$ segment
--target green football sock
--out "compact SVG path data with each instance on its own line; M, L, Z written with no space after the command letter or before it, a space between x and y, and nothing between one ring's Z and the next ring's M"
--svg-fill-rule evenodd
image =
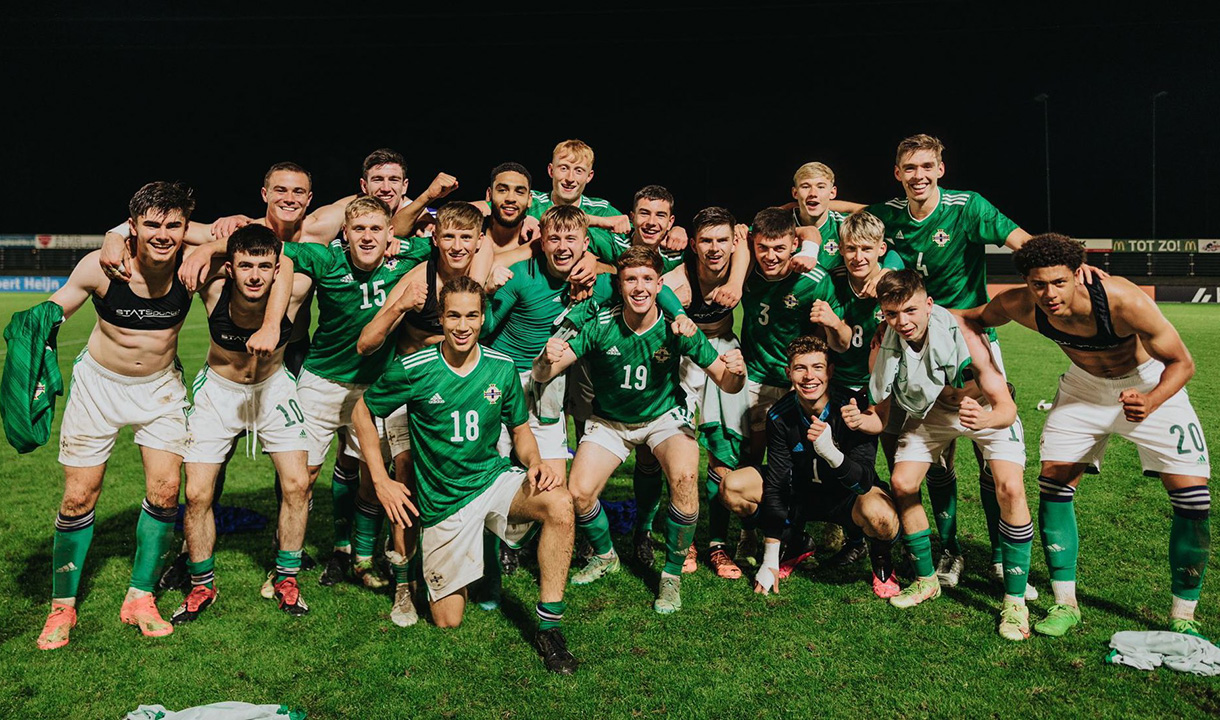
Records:
M1173 596L1189 601L1199 600L1202 583L1206 570L1210 548L1210 494L1207 486L1201 485L1169 491L1170 498L1174 513L1172 520L1169 545L1169 558L1171 569L1171 588Z
M136 533L136 549L130 583L132 588L152 593L158 576L162 558L172 542L174 525L177 515L177 507L161 508L153 505L145 498L137 524Z
M1074 502L1075 488L1061 484L1040 475L1039 480L1040 496L1038 518L1046 561L1051 580L1055 582L1076 582L1079 538Z
M300 570L303 550L278 550L276 558L276 576L275 580L277 584L288 577L296 577Z
M595 553L605 555L613 551L613 545L610 534L610 528L608 518L599 500L592 509L584 515L577 517L577 526L585 532Z
M663 572L672 575L680 575L688 549L693 542L698 516L698 511L689 515L683 513L671 504L667 515L665 532L666 542L666 557Z
M954 469L946 469L934 464L929 469L927 475L927 484L929 497L938 534L943 548L955 555L962 555L962 550L957 537L957 478Z
M1031 555L1033 532L1032 522L1019 526L1013 526L1001 520L999 529L1000 533L1000 544L1004 574L1005 595L1024 600L1027 584Z
M398 564L391 564L395 585L399 586L407 584L411 581L411 568L410 561L406 561Z
M566 607L566 603L562 601L555 602L539 602L536 606L536 613L539 619L538 630L546 630L560 628L562 624L562 620Z
M705 484L708 496L709 530L709 547L726 544L730 520L730 511L718 500L722 478L709 467L707 471L707 480Z
M331 484L332 496L332 511L335 537L334 546L340 548L349 546L351 542L352 528L359 481L359 468L350 470L345 469L336 464L333 471Z
M356 496L352 538L352 544L354 557L359 558L371 557L373 554L381 518L384 516L384 511L379 503L368 503Z
M911 534L903 535L903 539L909 551L915 559L915 570L918 577L930 577L935 575L935 568L933 563L931 541L931 530L927 529Z
M993 477L988 467L984 464L984 469L979 478L980 494L980 500L984 511L992 553L991 560L992 564L1003 562L1001 551L999 527L1000 523L1001 512L996 493Z
M57 516L53 542L52 565L53 572L52 585L52 598L74 598L77 594L85 560L94 532L94 510L79 516L66 516L61 513Z
M191 578L192 586L201 585L214 589L214 567L215 563L214 556L210 556L204 560L197 563L188 560L186 565Z
M651 460L651 464L646 464L638 460L638 454L633 473L633 489L636 502L636 531L651 530L660 506L664 482L660 464L655 459Z

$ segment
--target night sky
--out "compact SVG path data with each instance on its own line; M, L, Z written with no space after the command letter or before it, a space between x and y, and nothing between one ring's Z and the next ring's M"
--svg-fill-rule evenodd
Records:
M490 167L507 159L522 162L535 173L535 187L550 189L545 170L553 144L571 136L590 142L598 155L589 192L626 210L637 187L658 182L674 191L680 223L704 205L723 204L746 220L760 207L787 201L792 171L806 160L822 160L836 170L841 198L869 202L902 194L892 175L894 146L905 135L928 131L947 145L945 188L978 190L1030 232L1047 229L1042 107L1033 97L1049 94L1052 228L1081 237L1147 237L1152 227L1152 95L1164 89L1157 113L1158 236L1220 238L1220 42L1219 13L1149 3L1135 14L1066 4L1012 3L984 10L969 2L742 2L735 10L708 3L682 6L630 2L509 5L485 15L448 2L423 12L406 3L343 4L354 11L284 17L244 5L167 3L145 14L117 16L97 7L75 13L30 6L0 21L0 84L5 143L0 178L0 233L98 233L122 219L131 193L149 179L181 179L197 188L199 220L236 212L261 214L258 192L265 167L281 159L299 162L315 173L315 207L356 189L361 158L375 147L390 146L404 153L416 192L440 169L459 176L458 198L481 199Z

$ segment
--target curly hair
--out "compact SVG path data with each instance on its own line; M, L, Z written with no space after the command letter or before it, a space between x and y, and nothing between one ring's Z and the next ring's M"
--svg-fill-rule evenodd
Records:
M1074 273L1085 261L1085 251L1083 246L1066 235L1054 233L1045 233L1031 238L1013 253L1013 262L1021 276L1027 276L1031 270L1044 267L1065 266Z
M813 353L822 353L829 361L829 347L827 343L823 338L812 335L806 335L797 337L787 345L786 352L790 368L795 358L801 355Z

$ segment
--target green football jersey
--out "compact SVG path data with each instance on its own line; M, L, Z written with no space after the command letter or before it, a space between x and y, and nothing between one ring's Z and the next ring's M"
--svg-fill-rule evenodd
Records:
M817 296L818 277L811 273L793 273L771 283L756 270L750 274L745 285L741 304L743 311L741 345L749 379L764 384L786 388L791 384L787 375L787 345L795 338L812 330L813 326L809 320L810 307Z
M363 271L354 266L340 240L336 240L325 246L311 243L286 243L282 252L293 261L295 272L305 274L313 280L318 312L317 326L303 367L312 373L335 382L369 384L381 375L394 350L394 343L387 343L372 355L362 356L357 352L357 342L361 331L383 305L390 290L418 261L397 256L386 260L372 271Z
M846 274L845 266L839 250L839 229L846 216L834 211L828 211L824 217L822 225L818 228L822 241L818 251L816 266L833 274L842 275ZM879 258L881 267L889 269L901 269L905 267L898 253L887 252ZM798 225L800 224L799 218L794 210Z
M604 235L590 236L590 243L589 250L606 264L613 265L624 252L632 246L632 234L606 233ZM680 266L685 262L685 253L668 251L662 248L658 248L663 264L663 273L667 273Z
M482 342L513 359L519 372L528 370L558 326L569 307L568 281L555 278L547 271L545 259L531 258L511 265L512 277L489 297L489 307L482 330ZM604 274L597 276L589 302L596 306L603 305L612 295L610 275Z
M465 377L455 372L442 355L441 345L435 345L399 358L364 392L364 400L373 415L384 418L406 403L414 469L418 490L415 500L423 527L431 527L456 512L485 490L511 463L496 450L502 424L512 429L528 422L526 403L516 368L511 358L488 348L480 348L477 364Z
M679 381L680 356L688 356L700 367L706 368L718 359L718 354L701 331L689 338L673 334L663 314L658 313L656 323L641 333L633 332L622 317L621 306L598 313L594 321L584 326L579 334L568 342L576 356L587 358L594 392L593 413L602 419L629 424L651 422L676 407L685 407L686 398Z
M939 188L940 198L936 207L925 219L917 221L910 216L907 198L896 198L887 202L870 206L867 210L883 221L889 249L897 252L908 267L918 270L924 278L929 294L939 306L954 309L972 308L988 302L985 256L985 245L1002 246L1010 233L1019 227L977 193Z
M814 270L812 274L819 278L819 286L816 291L817 296L827 302L838 316L851 328L852 334L848 350L842 354L831 350L831 360L834 366L831 384L844 388L856 389L867 385L871 371L869 363L871 342L878 326L884 320L876 298L859 297L852 288L848 274L830 274L820 267Z
M617 216L626 214L613 207L608 201L598 198L582 195L576 205L588 215L603 217ZM549 193L531 190L531 205L527 214L538 219L555 204L552 200Z

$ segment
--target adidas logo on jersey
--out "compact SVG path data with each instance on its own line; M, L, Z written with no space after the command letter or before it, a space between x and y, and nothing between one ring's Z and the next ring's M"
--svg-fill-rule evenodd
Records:
M307 438L307 434L303 428L299 436L301 438Z
M616 346L610 349L607 353L608 356L620 356L621 354Z
M74 562L70 561L68 563L58 568L53 572L58 573L64 573L73 572L79 569Z
M354 283L355 281L353 276L351 273L347 273L340 281L342 283Z
M804 450L803 444L798 442L797 445L792 448L791 452L795 453L798 452L803 452Z
M1019 567L1013 567L1006 569L1006 573L1016 576L1025 575L1026 573Z
M428 400L429 404L442 404L445 402L440 394L436 393Z

